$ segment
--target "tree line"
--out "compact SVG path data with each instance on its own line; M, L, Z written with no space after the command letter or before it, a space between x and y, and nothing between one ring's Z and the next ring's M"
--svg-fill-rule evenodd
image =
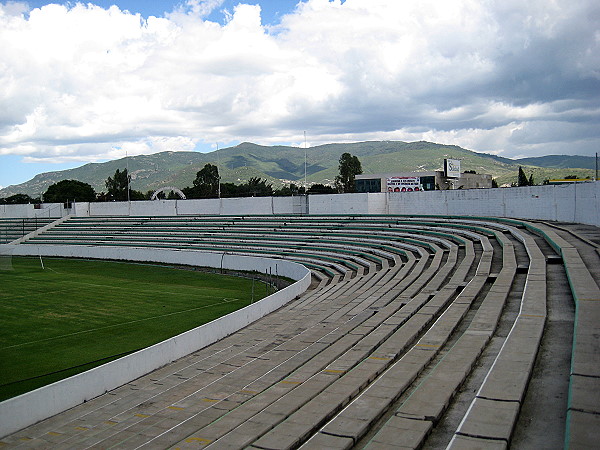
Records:
M267 180L257 177L250 178L247 182L239 184L229 183L222 183L217 166L209 163L196 173L192 186L184 187L182 191L188 199L215 198L219 197L286 196L312 194L322 194L347 193L355 191L355 176L362 173L362 166L357 157L344 152L339 159L339 173L336 177L334 187L321 184L314 184L307 188L293 184L276 189ZM4 198L0 198L0 204L55 203L110 201L149 200L155 191L143 192L131 189L131 177L127 169L121 170L117 169L113 176L109 176L105 182L106 191L96 193L94 189L90 184L76 180L63 180L49 186L40 198L33 198L26 194L18 194ZM170 193L159 195L159 198L175 199L179 198L172 190Z

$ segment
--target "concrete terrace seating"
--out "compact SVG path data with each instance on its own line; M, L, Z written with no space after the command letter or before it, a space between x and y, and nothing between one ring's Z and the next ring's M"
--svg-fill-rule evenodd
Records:
M281 309L214 344L91 401L0 440L6 446L69 448L304 448L411 448L447 446L451 448L507 448L519 434L522 409L528 411L532 401L527 394L536 365L543 361L540 350L549 318L547 304L548 263L562 261L570 282L568 291L560 293L567 303L572 295L577 305L569 399L561 432L569 448L590 448L600 436L598 421L599 364L597 278L590 268L592 241L578 239L545 224L503 219L467 217L352 216L256 216L234 217L181 216L177 217L90 217L69 219L25 241L22 245L81 245L165 248L220 252L224 255L267 255L301 262L312 270L315 282L310 290ZM467 383L476 386L472 393L461 390Z
M21 218L17 219L5 218L0 218L0 244L6 244L16 240L34 231L55 221L57 219L43 218Z

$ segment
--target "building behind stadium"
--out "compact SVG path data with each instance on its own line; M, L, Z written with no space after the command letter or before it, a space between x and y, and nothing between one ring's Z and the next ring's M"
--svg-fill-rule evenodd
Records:
M444 164L444 170L424 172L410 172L357 175L355 179L356 192L364 193L387 192L411 192L437 190L492 188L492 176L488 174L479 174L472 172L460 172L460 160L445 159Z

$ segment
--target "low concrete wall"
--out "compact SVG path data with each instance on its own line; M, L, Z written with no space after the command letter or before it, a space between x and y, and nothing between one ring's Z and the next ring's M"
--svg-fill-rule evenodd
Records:
M63 203L42 203L37 209L35 204L9 205L0 205L0 218L33 218L37 217L46 218L58 218L68 214L70 210L65 208Z
M79 216L165 216L188 215L246 215L293 214L306 213L306 197L302 196L294 197L263 197L208 199L167 200L121 202L76 203L73 214Z
M80 374L38 389L0 403L0 437L4 436L75 406L144 375L175 360L213 343L255 321L282 306L305 291L310 284L310 271L300 264L282 260L195 251L175 251L154 249L121 248L81 246L17 245L14 251L15 255L36 255L75 257L157 262L200 266L219 267L236 270L255 270L263 273L269 270L273 272L299 281L253 304L206 324L140 351Z
M388 198L387 195L382 195L378 193L369 193L368 196L368 208L369 214L388 214L389 212Z
M25 204L27 205L0 205L0 218L26 218L30 217L30 211L33 211L34 205Z
M354 193L352 194L335 194L313 195L308 195L309 209L309 214L315 215L342 214L354 214L358 215L367 214L388 214L387 194L383 193Z
M369 214L369 199L375 198L380 194L355 193L353 194L338 194L316 195L309 195L309 214L314 215L343 214Z

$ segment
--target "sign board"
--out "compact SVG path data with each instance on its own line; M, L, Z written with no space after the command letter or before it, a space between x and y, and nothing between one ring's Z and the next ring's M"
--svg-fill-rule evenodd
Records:
M461 168L461 161L456 159L444 159L444 168L445 176L449 178L460 178Z
M421 184L420 177L389 177L386 184L388 192L411 192L424 190Z

